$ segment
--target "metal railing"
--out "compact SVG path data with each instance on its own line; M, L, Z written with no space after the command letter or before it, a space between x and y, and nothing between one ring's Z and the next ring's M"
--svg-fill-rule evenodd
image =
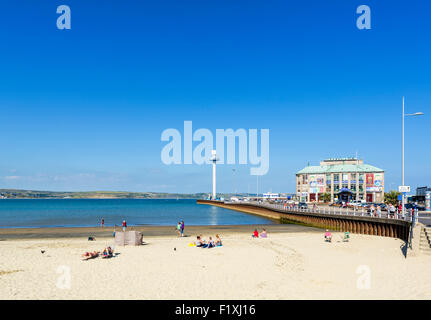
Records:
M407 222L412 222L413 214L409 211L404 215L397 210L392 214L388 214L388 212L374 210L374 212L368 212L368 209L363 207L359 208L353 207L354 208L344 207L316 206L314 208L309 206L305 207L301 207L297 205L293 206L281 204L273 204L265 202L249 201L225 201L226 204L245 204L270 209L275 209L281 211L303 213L312 213L333 215L348 216L359 216L383 219L409 221Z

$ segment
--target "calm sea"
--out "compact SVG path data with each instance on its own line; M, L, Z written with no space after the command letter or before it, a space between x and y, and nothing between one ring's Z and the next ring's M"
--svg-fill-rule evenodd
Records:
M129 226L136 225L176 225L179 220L184 220L186 225L229 225L252 224L273 224L271 220L230 210L206 205L197 205L195 200L184 199L180 200L170 199L28 199L24 200L12 199L2 199L0 203L0 228L39 227L77 227L96 226L100 225L101 218L104 218L105 226L121 225L124 218Z

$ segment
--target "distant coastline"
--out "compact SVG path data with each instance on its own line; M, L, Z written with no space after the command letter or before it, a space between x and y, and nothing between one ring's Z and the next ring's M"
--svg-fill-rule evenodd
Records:
M206 199L210 193L194 193L190 194L174 193L150 192L138 192L116 191L102 191L74 192L52 191L22 190L16 189L0 189L0 200L5 199ZM220 194L221 197L229 198L233 194ZM237 194L240 196L245 196L241 194Z

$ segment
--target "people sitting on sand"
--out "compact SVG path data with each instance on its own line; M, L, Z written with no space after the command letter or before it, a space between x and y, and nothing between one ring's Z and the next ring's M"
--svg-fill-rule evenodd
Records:
M197 235L196 247L203 247L201 246L205 245L205 241L202 239L200 235L198 237Z
M259 237L259 233L258 233L257 229L255 229L252 235L253 238L258 238Z
M208 240L207 248L211 248L215 247L215 244L213 240L212 241L212 237L209 237L209 242Z
M216 234L215 246L222 246L222 242L218 234Z
M265 229L262 229L262 231L260 235L261 238L267 238L267 233Z
M103 259L104 258L108 258L113 256L113 251L111 247L109 246L106 248L105 248L102 254Z
M326 241L331 242L332 240L332 236L331 231L330 233L328 229L326 229L326 231L324 235L325 242Z

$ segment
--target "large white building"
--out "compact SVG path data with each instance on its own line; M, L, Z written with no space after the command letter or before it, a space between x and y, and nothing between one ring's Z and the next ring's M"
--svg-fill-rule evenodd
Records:
M296 186L297 196L303 201L311 202L314 201L321 201L324 193L330 193L332 202L339 200L364 200L368 202L384 202L384 170L378 168L374 166L366 164L361 160L354 158L338 158L336 159L329 159L321 161L319 166L308 166L296 173Z

